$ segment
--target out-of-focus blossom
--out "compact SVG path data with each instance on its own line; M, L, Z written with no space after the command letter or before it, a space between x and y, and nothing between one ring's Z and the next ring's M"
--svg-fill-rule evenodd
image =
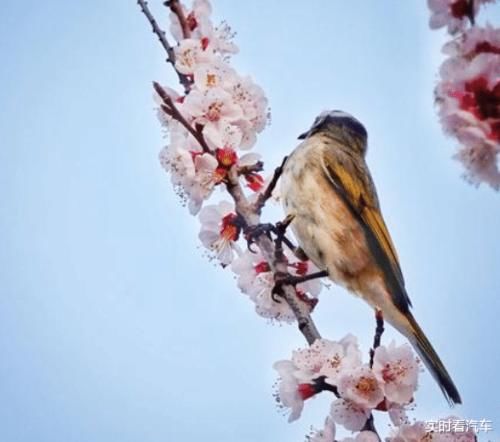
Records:
M350 437L342 439L338 442L379 442L379 439L375 433L371 431L361 431L354 437Z
M500 188L500 171L498 165L500 149L500 30L488 24L483 27L471 26L481 6L496 0L428 0L428 5L431 11L430 25L433 29L445 26L454 37L444 45L443 51L447 56L440 69L441 80L436 89L436 101L439 106L439 114L444 130L458 139L460 146L455 158L463 164L466 170L465 178L476 185L484 181L496 189Z
M497 163L500 146L500 54L492 52L479 52L471 60L464 58L456 58L443 65L441 72L442 80L436 91L441 121L445 130L456 137L461 142L461 147L457 157L465 166L470 180L477 183L483 181L496 188L500 187L500 174Z
M394 430L391 435L387 438L387 442L426 442L432 440L427 435L425 423L421 422L416 422L412 424L404 424Z
M471 14L476 15L481 5L492 1L493 0L476 0L473 2L473 8L472 10L470 0L428 0L428 6L431 11L431 15L429 23L431 29L436 29L447 26L448 31L452 34L465 29L468 21Z

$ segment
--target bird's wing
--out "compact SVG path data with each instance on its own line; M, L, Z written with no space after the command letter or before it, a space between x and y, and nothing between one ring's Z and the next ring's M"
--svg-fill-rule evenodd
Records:
M361 225L371 251L383 271L384 278L389 288L394 302L402 312L408 311L411 302L406 292L402 273L396 251L381 213L375 189L369 172L363 159L361 163L347 157L340 161L338 155L324 150L322 161L324 171L335 192L341 197Z

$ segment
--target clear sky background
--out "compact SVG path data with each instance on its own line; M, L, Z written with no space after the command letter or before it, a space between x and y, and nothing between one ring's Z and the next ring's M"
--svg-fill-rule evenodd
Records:
M301 420L291 425L278 413L272 396L273 363L305 342L293 326L271 326L254 314L252 304L238 291L230 271L221 271L203 257L197 241L198 224L179 203L156 157L164 142L153 108L151 80L176 84L162 51L134 1L3 0L0 18L0 237L0 442L223 441L301 441L311 425L320 426L328 410L328 395L309 402ZM296 145L296 136L309 126L316 114L327 108L346 109L364 122L369 132L369 161L387 222L397 246L415 314L442 357L462 393L464 404L451 412L470 419L491 419L497 433L481 440L498 440L500 433L499 335L500 195L487 187L474 188L461 179L461 166L451 159L456 143L442 134L432 103L445 33L428 30L428 13L423 0L250 1L213 0L216 18L226 18L236 31L241 52L234 60L235 67L254 76L267 92L272 110L272 123L257 143L270 171ZM315 316L324 336L336 339L351 331L359 336L366 353L373 337L373 315L367 306L335 287L324 293ZM416 418L431 419L451 414L439 390L426 372L421 378ZM484 10L493 23L500 23L499 6ZM150 4L163 20L167 17L159 0ZM381 433L387 433L386 422L376 417ZM383 338L398 337L391 330Z

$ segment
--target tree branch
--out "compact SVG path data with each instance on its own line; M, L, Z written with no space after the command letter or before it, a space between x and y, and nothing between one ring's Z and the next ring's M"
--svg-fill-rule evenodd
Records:
M321 336L315 325L310 313L308 305L298 298L295 288L289 284L283 284L282 289L282 296L289 306L296 318L299 329L307 341L309 345L313 345L314 341L321 338ZM228 181L227 188L235 203L236 212L241 216L247 226L258 226L260 223L260 215L248 200L244 193L238 178L237 170L233 167L228 175ZM288 270L287 263L282 260L276 260L275 257L276 252L274 242L266 235L260 235L255 242L261 251L264 258L269 264L273 274L287 274Z
M158 94L164 103L165 104L161 106L163 111L179 122L187 129L200 145L204 152L211 153L211 150L206 142L200 129L194 129L190 123L185 119L176 106L172 99L158 82L153 82L153 86L155 90Z
M273 176L269 184L266 189L258 198L255 204L255 211L260 214L261 210L269 199L270 199L280 177L283 171L284 166L288 157L286 155L283 160L281 165L275 169Z
M373 344L373 346L370 350L370 360L369 364L371 369L373 366L374 356L376 348L380 346L381 340L382 335L384 331L384 322L383 315L381 310L376 309L375 314L376 322L376 326Z
M159 26L156 20L149 9L148 4L146 0L137 0L137 3L140 7L142 12L145 16L149 22L152 28L153 33L157 36L162 46L165 50L167 54L167 58L166 61L171 64L175 71L179 79L179 81L184 88L186 94L188 93L191 87L192 82L187 76L181 73L176 69L175 64L175 60L176 60L174 48L171 46L166 37L166 33Z
M164 2L164 5L168 7L177 17L179 21L182 31L184 38L191 38L191 31L187 22L182 6L178 0L169 0Z

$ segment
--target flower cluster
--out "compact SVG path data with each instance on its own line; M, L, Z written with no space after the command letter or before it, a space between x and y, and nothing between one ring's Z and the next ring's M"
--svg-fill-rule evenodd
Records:
M394 342L387 346L379 346L375 351L372 365L363 363L362 355L355 337L350 334L337 342L324 339L315 341L310 347L294 351L291 360L277 361L274 366L279 375L277 398L281 406L290 410L289 420L293 421L300 416L305 400L325 390L334 392L337 397L332 403L327 428L331 428L333 422L351 431L359 431L363 429L373 409L388 411L394 425L399 426L407 422L405 408L412 402L418 379L419 363L408 343L397 347ZM371 435L364 434L360 440L370 440Z
M261 316L268 319L286 322L290 323L294 321L295 317L292 311L286 302L280 302L274 299L272 292L275 284L274 276L267 262L259 252L246 251L236 258L232 264L232 270L237 276L237 281L239 289L250 298L255 305L256 312ZM317 278L297 285L296 290L300 300L306 304L312 310L317 302L317 298L322 288L321 282ZM299 261L285 248L285 258L288 262L289 272L292 276L304 276L318 272L318 269L309 261Z
M226 22L216 28L210 19L211 7L207 0L195 0L190 10L177 3L182 10L182 22L177 11L170 14L170 31L178 43L174 49L176 70L189 86L183 95L167 87L155 86L159 118L168 131L169 143L160 153L160 162L170 175L174 187L192 214L197 214L201 225L199 239L208 252L209 257L225 267L230 265L237 277L239 289L251 299L259 315L270 320L292 322L296 318L286 302L279 302L272 293L275 285L274 276L269 264L260 253L246 252L238 242L245 239L242 230L244 224L237 213L233 202L223 200L213 204L205 204L217 186L224 188L231 174L241 180L248 191L247 200L254 205L268 184L259 173L260 155L242 152L253 147L257 134L263 130L268 120L268 105L263 90L248 77L240 76L230 65L230 55L238 51L232 40L233 34ZM298 284L296 289L299 298L311 311L315 304L322 285L317 280ZM303 276L319 271L308 261L298 261L287 248L285 252L291 276Z
M481 5L495 1L496 0L428 0L428 6L431 11L431 15L429 23L431 29L437 29L446 26L449 33L454 34L465 29L469 21L474 20L473 18L478 12Z
M189 81L189 89L183 96L168 88L163 88L183 118L207 142L204 150L195 136L163 105L162 97L156 97L160 105L159 116L161 121L168 129L169 143L160 154L161 165L170 173L173 184L188 206L192 214L197 214L216 186L223 184L231 167L258 161L256 155L240 158L238 151L253 148L257 134L263 130L268 120L268 103L263 91L250 77L239 75L229 64L231 54L236 53L238 49L232 40L233 34L228 25L224 23L215 28L210 18L212 8L207 0L195 0L191 11L181 6L186 21L181 25L178 14L170 13L170 31L179 44L174 48L175 58L175 70ZM244 175L250 189L257 192L262 188L263 180L255 171Z
M428 0L432 13L430 24L433 28L447 26L449 32L454 35L453 39L444 45L443 50L447 57L440 69L441 80L436 89L436 98L439 108L439 114L444 130L458 139L461 145L456 157L465 167L467 171L466 178L475 183L485 182L497 189L500 187L500 173L497 162L500 151L500 29L487 24L483 27L469 26L481 5L487 1L453 0Z
M394 429L391 435L385 440L388 442L477 442L477 437L473 429L460 428L452 429L454 428L431 429L424 422L418 421L411 424L410 423L406 423ZM446 422L452 420L448 418L441 421Z
M405 412L414 404L413 396L418 386L419 362L408 343L398 346L393 342L386 346L376 347L371 364L363 363L357 340L353 335L348 335L339 341L332 341L325 339L317 340L310 347L294 351L290 360L282 360L275 363L274 368L279 374L276 397L280 407L288 412L290 422L299 418L303 410L305 401L322 392L326 391L335 395L323 428L315 431L306 437L306 442L378 442L378 435L365 427L372 410L387 411L393 427L385 442L476 442L476 430L471 426L466 425L467 420L451 417L435 421L411 423ZM354 433L352 437L336 439L337 425Z

